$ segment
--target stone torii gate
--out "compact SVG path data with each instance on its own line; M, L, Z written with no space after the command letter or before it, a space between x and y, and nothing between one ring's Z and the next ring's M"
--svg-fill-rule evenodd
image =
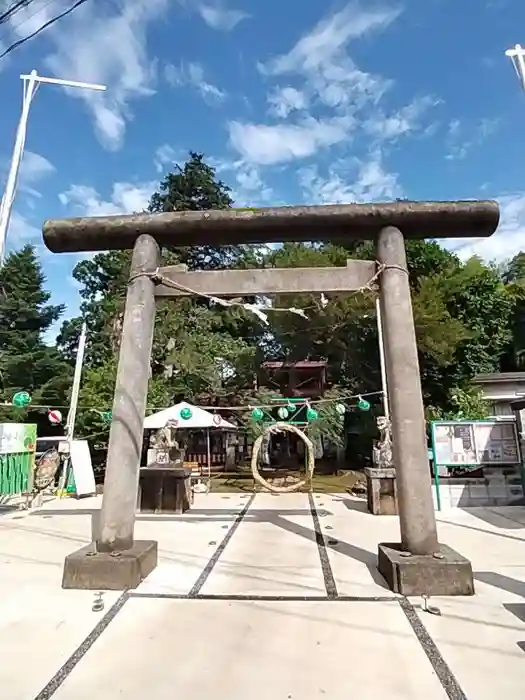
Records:
M157 565L157 542L134 540L137 491L155 315L155 298L184 294L180 287L214 296L244 296L310 292L343 293L365 287L373 278L379 281L388 387L392 425L393 459L396 472L401 542L378 545L378 568L394 591L407 595L473 594L474 590L471 563L438 540L427 454L426 430L404 239L488 237L497 229L500 211L496 202L406 202L317 206L132 215L46 221L43 230L45 245L54 253L133 249L121 340L101 514L96 541L65 558L63 587L124 590L136 587ZM186 272L181 266L161 267L160 246L266 244L287 241L347 241L357 239L375 239L377 262L349 260L346 267Z

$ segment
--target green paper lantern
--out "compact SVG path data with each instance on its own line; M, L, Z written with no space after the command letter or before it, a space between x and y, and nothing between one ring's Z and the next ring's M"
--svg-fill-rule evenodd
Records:
M366 400L361 397L360 396L357 405L358 408L363 411L367 411L371 409L371 404Z
M110 411L104 411L102 412L101 413L101 417L104 423L107 424L111 423L112 419L112 412Z
M28 406L31 402L31 397L29 393L25 391L21 391L15 393L12 399L12 403L14 406L22 408Z
M307 421L310 422L314 421L314 420L318 419L319 415L317 411L314 409L310 407L308 407L306 414Z
M192 412L190 408L189 407L185 407L181 409L180 413L180 417L184 420L188 420L192 418Z
M287 408L283 406L280 406L277 412L279 418L283 420L284 420L288 417L289 413Z
M346 413L346 407L345 405L341 403L337 403L335 406L335 409L338 414L342 416Z
M252 410L251 415L252 419L256 421L259 421L263 419L264 415L264 414L263 410L257 407Z

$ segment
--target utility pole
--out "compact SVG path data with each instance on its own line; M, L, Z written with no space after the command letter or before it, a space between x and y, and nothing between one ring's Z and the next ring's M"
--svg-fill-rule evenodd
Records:
M378 334L379 355L382 387L382 397L384 417L388 420L390 420L390 414L388 393L386 368L385 359L385 354L381 308L380 298L378 296L375 303L376 305L376 318Z
M71 443L73 439L75 426L82 371L84 358L87 333L87 325L83 323L79 340L76 359L70 405L66 422L65 434L68 445L68 455L64 462L62 473L59 484L59 492L62 494L66 485L70 459L71 449Z
M525 90L525 50L520 44L516 44L514 48L508 49L505 53L506 56L510 58L512 62L523 90Z
M23 82L23 91L22 110L17 129L16 137L4 194L0 204L0 265L4 262L6 241L12 209L15 197L19 171L25 147L28 120L31 103L40 83L48 83L65 87L78 88L99 91L105 91L107 86L40 76L35 69L28 75L19 76Z

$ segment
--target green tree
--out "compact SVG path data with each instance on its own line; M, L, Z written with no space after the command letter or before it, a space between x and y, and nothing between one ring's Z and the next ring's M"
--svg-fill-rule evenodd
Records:
M1 400L9 403L17 390L30 392L34 404L65 405L70 382L69 369L55 348L46 344L45 336L64 311L64 306L49 304L51 294L45 290L45 278L33 246L27 245L20 250L9 255L0 271L0 364ZM13 415L4 411L4 419L8 419ZM17 416L28 416L28 411Z
M507 263L502 265L501 276L505 284L505 288L513 303L513 309L511 323L512 337L505 355L502 361L502 371L523 371L525 367L525 253L520 252Z

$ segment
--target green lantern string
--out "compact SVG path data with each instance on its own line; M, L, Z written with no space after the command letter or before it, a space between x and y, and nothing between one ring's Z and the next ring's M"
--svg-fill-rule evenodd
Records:
M23 408L27 406L31 403L31 397L29 393L25 391L21 391L15 393L12 398L12 405L19 408Z
M371 406L370 402L364 399L360 396L357 405L358 408L363 411L366 411L370 410Z
M308 407L306 413L306 417L308 422L312 422L318 419L319 415L317 411L314 409L310 407Z
M251 415L252 419L256 421L260 421L264 418L264 414L263 410L257 407L252 410Z

